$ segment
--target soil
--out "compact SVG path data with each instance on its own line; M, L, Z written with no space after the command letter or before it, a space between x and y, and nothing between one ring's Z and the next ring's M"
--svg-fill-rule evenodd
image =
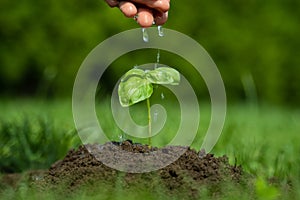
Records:
M54 163L48 171L42 171L34 175L29 173L28 179L33 180L32 182L42 190L51 188L58 192L58 187L64 186L63 194L73 194L81 188L89 188L92 192L92 188L96 188L95 192L99 190L99 184L110 185L114 187L117 181L124 188L128 188L137 186L147 188L150 190L157 190L157 186L171 194L177 194L183 191L188 192L190 197L198 197L199 189L204 188L208 189L214 193L218 193L222 184L227 181L238 184L242 181L243 172L241 166L231 166L226 156L220 157L216 157L212 154L206 154L203 150L199 152L189 148L174 162L165 167L158 170L146 173L133 173L121 172L115 169L108 167L95 158L97 155L89 153L88 149L101 149L108 158L114 158L114 152L110 149L117 148L131 152L143 154L153 151L157 151L162 150L167 153L174 151L182 147L174 146L168 147L168 150L150 147L146 145L132 143L128 140L121 143L114 142L110 142L103 145L95 144L84 145L75 150L74 148L68 152L64 159ZM121 162L128 162L124 158ZM159 163L160 156L157 160Z

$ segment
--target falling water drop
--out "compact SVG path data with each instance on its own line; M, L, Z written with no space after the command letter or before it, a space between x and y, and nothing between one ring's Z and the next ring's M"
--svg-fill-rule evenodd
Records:
M163 29L161 25L160 25L156 28L158 28L158 33L160 37L163 37L164 35Z
M165 97L163 93L161 93L161 99L164 99Z
M144 43L145 42L149 42L149 36L147 32L147 29L146 28L142 28L143 38Z
M157 68L160 61L160 50L158 49L157 53L156 62L154 68L155 70Z

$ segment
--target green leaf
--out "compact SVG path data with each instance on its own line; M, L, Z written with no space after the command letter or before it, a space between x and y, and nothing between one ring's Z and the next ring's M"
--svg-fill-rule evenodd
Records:
M121 81L125 81L131 77L134 76L142 77L141 78L145 76L145 71L140 69L134 69L136 68L132 69L125 73L121 80Z
M121 106L126 107L127 107L134 104L144 100L148 98L152 95L153 91L153 87L151 83L146 79L142 77L129 74L131 76L124 77L121 81L118 89L119 99Z
M172 68L166 67L161 67L154 70L146 72L146 77L151 83L158 84L165 84L178 85L180 81L180 75L178 71Z

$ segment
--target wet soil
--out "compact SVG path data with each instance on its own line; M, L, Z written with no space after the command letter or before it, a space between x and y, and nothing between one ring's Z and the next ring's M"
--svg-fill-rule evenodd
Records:
M220 157L216 157L212 154L206 154L203 150L199 152L189 148L174 162L162 168L155 171L144 173L135 173L121 172L115 169L109 167L95 158L98 156L106 156L107 159L113 160L115 153L111 150L116 148L131 152L142 154L146 154L153 151L162 151L167 154L171 154L182 148L178 146L172 146L162 149L150 147L146 145L136 144L129 141L125 141L121 143L111 142L101 145L97 144L89 145L84 145L75 150L75 149L69 151L63 160L60 160L53 164L49 170L40 172L37 174L29 174L29 179L39 188L43 190L54 189L56 192L63 184L63 194L73 194L81 188L89 188L90 192L95 192L99 191L99 184L114 187L116 186L116 181L122 188L139 187L147 188L149 191L159 189L175 195L183 192L188 193L190 197L197 197L201 188L209 189L213 193L218 193L223 184L228 181L234 184L239 184L243 179L243 172L241 166L231 166L226 156ZM98 155L94 153L90 154L88 149L101 149L102 154ZM120 161L124 163L129 162L130 158L125 158ZM159 163L161 158L157 156L156 160ZM163 159L161 162L166 162Z

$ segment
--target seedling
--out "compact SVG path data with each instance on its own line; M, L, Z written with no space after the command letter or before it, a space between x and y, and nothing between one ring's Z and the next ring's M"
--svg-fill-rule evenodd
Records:
M180 81L180 75L178 71L172 68L168 67L160 67L153 70L144 70L135 68L128 71L122 78L118 88L118 92L120 104L124 107L128 107L137 103L145 100L147 101L148 121L148 134L149 136L148 141L151 147L151 137L152 133L151 126L152 120L151 122L150 103L150 98L153 92L153 84L165 85L166 84L174 85L178 85Z

